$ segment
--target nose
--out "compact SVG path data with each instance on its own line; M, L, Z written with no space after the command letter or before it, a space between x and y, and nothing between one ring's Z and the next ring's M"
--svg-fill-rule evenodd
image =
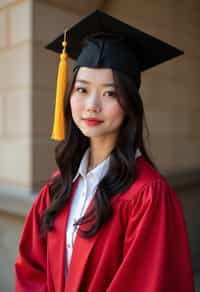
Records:
M86 107L86 111L93 112L99 112L101 111L101 107L99 98L97 94L90 94L92 95L88 96Z

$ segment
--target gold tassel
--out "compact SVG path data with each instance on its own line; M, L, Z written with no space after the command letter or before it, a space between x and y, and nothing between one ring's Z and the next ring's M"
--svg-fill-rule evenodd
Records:
M61 54L60 55L60 61L58 71L57 83L56 96L55 106L54 121L53 129L51 138L58 141L61 141L65 139L65 128L64 107L64 99L67 87L68 73L68 57L66 51L67 42L66 41L66 32L64 32L64 40L62 44L63 46L63 50Z

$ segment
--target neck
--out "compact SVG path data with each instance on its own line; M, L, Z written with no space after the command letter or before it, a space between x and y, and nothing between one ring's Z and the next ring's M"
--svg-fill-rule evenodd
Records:
M100 163L107 158L113 149L115 145L115 143L106 143L106 141L99 143L96 142L98 141L90 141L90 150L88 162L88 171L94 168Z

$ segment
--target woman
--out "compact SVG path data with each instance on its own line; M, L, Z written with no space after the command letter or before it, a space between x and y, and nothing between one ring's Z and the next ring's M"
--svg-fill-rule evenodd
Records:
M132 292L193 292L191 261L183 214L178 197L153 165L145 150L143 138L143 125L144 113L142 101L139 94L141 71L180 54L180 51L133 28L133 35L122 33L124 28L129 31L130 27L97 10L68 31L68 55L77 59L74 68L74 77L68 91L65 106L66 136L56 149L56 159L59 169L40 191L26 220L19 245L19 254L15 262L16 291L83 292L120 292L124 290ZM78 35L87 40L83 44L78 42L79 50L73 55L75 45L70 39L79 40ZM104 27L101 31L92 24L101 18ZM140 50L130 44L130 38L134 39ZM120 36L113 31L112 27L121 32ZM154 54L149 51L152 46ZM55 48L55 43L49 47ZM84 33L79 29L83 27ZM56 42L60 42L60 37Z

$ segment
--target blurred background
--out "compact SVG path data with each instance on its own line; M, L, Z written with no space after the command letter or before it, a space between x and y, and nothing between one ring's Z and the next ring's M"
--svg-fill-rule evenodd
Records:
M200 291L200 133L199 129L200 117L200 0L153 0L31 0L0 0L0 257L1 269L0 274L1 292L7 292L14 291L13 275L13 267L17 252L18 242L25 217L39 189L57 167L54 161L54 151L55 143L50 140L53 117L56 80L59 56L44 49L45 45L64 30L68 28L82 16L97 8L101 9L118 18L184 50L186 55L177 58L144 73L141 94L143 98L150 135L150 151L157 166L177 192L183 207L191 250L196 291Z

